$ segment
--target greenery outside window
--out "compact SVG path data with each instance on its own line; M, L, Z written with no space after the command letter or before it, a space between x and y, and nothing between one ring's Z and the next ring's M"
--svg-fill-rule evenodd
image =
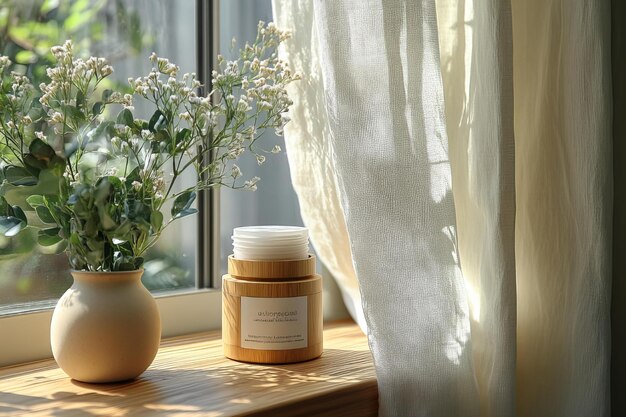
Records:
M46 79L46 68L54 61L49 49L69 39L73 40L77 54L84 56L106 56L117 71L111 78L116 87L127 86L127 77L148 72L151 64L147 58L153 51L178 63L183 72L197 71L196 44L196 2L192 0L173 2L165 0L0 0L0 53L8 56L15 63L13 70L26 75L37 85ZM48 307L72 284L67 257L63 254L55 254L55 247L44 247L37 244L36 233L27 229L12 238L0 237L0 314L12 313ZM198 221L195 216L190 216L172 225L148 255L144 275L144 284L154 292L196 288L197 239ZM148 116L149 108L142 109L140 102L136 109ZM194 178L186 178L185 182L192 182Z

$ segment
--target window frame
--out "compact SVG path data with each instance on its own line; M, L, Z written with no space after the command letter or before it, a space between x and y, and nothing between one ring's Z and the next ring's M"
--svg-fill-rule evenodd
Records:
M220 226L220 210L219 189L212 188L198 192L198 226L195 288L154 294L161 315L162 327L162 337L169 337L221 328L221 313ZM52 354L50 344L50 322L56 301L51 300L37 303L35 309L0 315L0 332L2 343L0 350L0 367L50 358ZM216 66L219 47L219 0L196 0L196 72L199 81L205 85L209 85L211 81L211 70Z
M211 188L207 190L200 190L198 194L198 235L196 277L196 288L221 288L221 281L217 278L221 275L220 262L221 255L220 238L220 206L219 189ZM220 38L219 15L219 0L196 0L196 37L197 79L205 86L209 86L211 82L211 72L217 65ZM206 87L200 87L200 93L206 93Z

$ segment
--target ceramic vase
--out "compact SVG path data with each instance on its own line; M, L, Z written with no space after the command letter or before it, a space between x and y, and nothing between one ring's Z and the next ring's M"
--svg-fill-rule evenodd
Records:
M100 272L72 271L73 284L58 301L52 317L51 328L51 344L53 355L60 368L75 380L91 383L108 383L129 380L137 377L145 371L155 358L160 343L161 329L160 315L155 300L141 282L142 270L125 272Z

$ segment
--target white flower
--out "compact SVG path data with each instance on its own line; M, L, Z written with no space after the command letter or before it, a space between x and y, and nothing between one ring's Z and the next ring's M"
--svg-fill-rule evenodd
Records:
M231 177L235 179L236 179L242 175L241 169L236 165L233 165L231 171Z
M103 77L105 77L112 74L114 72L113 67L109 65L106 65L101 68L101 73Z
M63 115L59 112L54 112L51 117L52 122L59 123L63 123L64 121Z
M281 148L279 145L275 145L271 151L271 153L276 154L280 153L282 149Z
M259 177L255 177L250 180L244 182L244 189L251 191L256 191L257 187L257 185L256 185L260 180L260 178Z
M263 164L265 162L266 158L265 156L256 154L256 159L259 166Z
M143 140L152 140L154 136L149 130L147 130L143 129L141 132L141 136Z
M237 105L237 111L244 112L251 110L251 108L247 101L247 99L245 96L241 96L239 101Z

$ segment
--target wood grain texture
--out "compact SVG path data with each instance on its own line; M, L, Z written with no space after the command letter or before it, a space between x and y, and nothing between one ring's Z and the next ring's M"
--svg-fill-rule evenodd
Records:
M229 274L235 277L246 277L256 279L268 279L275 280L277 279L312 276L316 273L316 259L314 255L309 255L308 259L296 260L283 260L279 261L263 260L248 260L236 259L232 254L228 258L228 268Z
M94 385L71 381L51 360L36 363L0 369L0 415L5 416L194 416L206 417L227 416L377 416L377 387L374 369L366 338L353 322L342 322L327 326L324 332L324 353L321 358L311 361L287 365L255 365L231 361L223 357L219 331L175 338L164 342L154 363L139 379L127 383Z
M308 294L307 313L309 318L307 339L309 343L307 348L282 350L267 350L245 349L240 346L241 336L240 331L241 327L240 306L240 297L229 294L224 286L223 289L222 335L224 342L224 355L232 359L254 363L271 363L275 364L299 362L319 357L322 353L323 347L323 327L322 292Z
M315 259L312 255L307 260L284 261L253 261L236 259L231 255L229 259L229 274L223 275L222 286L223 295L222 334L224 342L224 354L229 358L245 362L270 364L291 363L314 359L321 355L323 346L322 339L323 314L322 297L322 280L320 275L315 274ZM306 317L307 333L307 346L302 348L275 350L251 349L242 347L241 322L241 297L268 298L285 298L307 296L307 313ZM272 323L277 329L284 323Z

